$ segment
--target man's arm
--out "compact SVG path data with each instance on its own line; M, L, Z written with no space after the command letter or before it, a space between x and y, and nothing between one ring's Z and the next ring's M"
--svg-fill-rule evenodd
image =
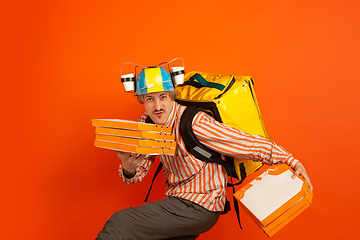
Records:
M119 166L119 175L125 183L126 183L130 184L139 182L143 180L143 179L147 174L155 158L154 156L148 156L140 154L132 153L123 153L119 151L115 151L117 155L121 160L122 163ZM148 115L146 112L139 117L139 122L145 122Z
M119 175L125 183L129 184L136 183L142 181L147 174L154 160L154 156L147 156L143 154L129 153L123 153L119 151L115 151L117 155L121 160L121 164L119 166Z
M263 163L268 164L285 163L295 170L294 177L300 174L306 179L312 189L311 181L303 165L288 152L280 146L273 142L268 141L266 138L249 134L234 128L229 127L224 124L220 123L213 118L202 112L200 112L194 117L193 124L193 130L199 141L211 149L212 149L225 155L229 155L235 157L263 162Z

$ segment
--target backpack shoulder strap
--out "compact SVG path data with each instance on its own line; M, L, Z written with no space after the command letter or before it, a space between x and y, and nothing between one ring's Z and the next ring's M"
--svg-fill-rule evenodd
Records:
M234 175L233 166L234 165L226 161L221 158L221 154L207 147L200 142L195 135L192 129L192 123L195 116L198 112L205 110L203 107L199 106L192 105L187 107L183 113L180 120L180 133L184 142L186 150L190 153L195 157L205 162L216 163L223 165L227 172L229 176L234 176L237 178L236 174Z
M204 108L199 106L188 106L183 113L180 120L180 132L186 147L187 151L197 158L203 161L207 162L216 163L214 162L222 163L223 161L221 158L219 153L208 148L199 141L195 135L192 129L192 122L194 118L197 113L204 110Z

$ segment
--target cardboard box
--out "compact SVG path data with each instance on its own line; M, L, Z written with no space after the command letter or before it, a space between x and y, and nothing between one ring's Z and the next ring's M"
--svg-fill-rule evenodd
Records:
M156 155L164 154L171 155L175 155L176 147L175 134L171 134L173 128L169 127L146 123L117 119L92 119L92 125L95 126L95 137L94 146L101 148L134 153Z
M118 143L102 141L95 140L94 142L94 146L107 149L121 151L135 153L141 154L158 155L163 154L170 155L174 155L175 153L175 148L166 148L150 147L146 147L136 146Z
M92 125L98 127L106 127L122 129L138 130L143 131L151 131L163 133L171 133L173 128L164 126L139 122L126 120L116 119L92 119Z
M273 235L286 225L308 207L310 206L312 200L313 194L307 182L302 177L292 178L294 172L287 164L279 164L275 165L262 167L262 171L253 173L251 176L255 177L255 179L246 184L242 185L240 189L234 194L235 198L239 201L242 208L269 237Z

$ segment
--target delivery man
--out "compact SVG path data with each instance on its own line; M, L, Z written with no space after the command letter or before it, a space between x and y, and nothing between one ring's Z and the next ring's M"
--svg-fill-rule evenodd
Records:
M155 239L195 239L201 234L211 229L219 219L220 213L225 210L227 175L222 165L202 161L196 158L187 151L179 131L180 119L186 107L174 102L177 92L174 88L170 74L161 67L144 68L137 78L136 89L137 100L145 107L145 112L140 118L140 122L144 122L148 116L156 124L171 127L176 137L177 146L175 155L160 155L166 181L165 194L166 198L155 202L151 202L134 208L130 207L116 212L106 223L103 229L98 235L97 240L144 239L148 240ZM222 154L245 159L250 159L268 164L285 163L292 167L295 171L294 176L301 175L306 179L312 189L311 181L303 165L288 152L273 142L269 142L265 138L248 134L220 123L204 112L199 112L195 117L192 124L194 133L200 142L209 148ZM124 153L117 151L117 155L120 159L119 174L124 182L130 184L142 181L147 174L154 161L154 156L141 155L134 153Z

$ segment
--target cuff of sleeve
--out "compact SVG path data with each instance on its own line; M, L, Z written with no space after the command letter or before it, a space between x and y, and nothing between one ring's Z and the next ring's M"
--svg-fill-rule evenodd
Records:
M295 169L296 164L300 161L296 159L295 158L291 156L287 159L286 160L286 164L292 168L293 169Z
M133 178L126 178L123 173L123 168L121 164L119 166L118 173L119 171L119 175L123 181L124 182L128 184L131 184L133 182Z

